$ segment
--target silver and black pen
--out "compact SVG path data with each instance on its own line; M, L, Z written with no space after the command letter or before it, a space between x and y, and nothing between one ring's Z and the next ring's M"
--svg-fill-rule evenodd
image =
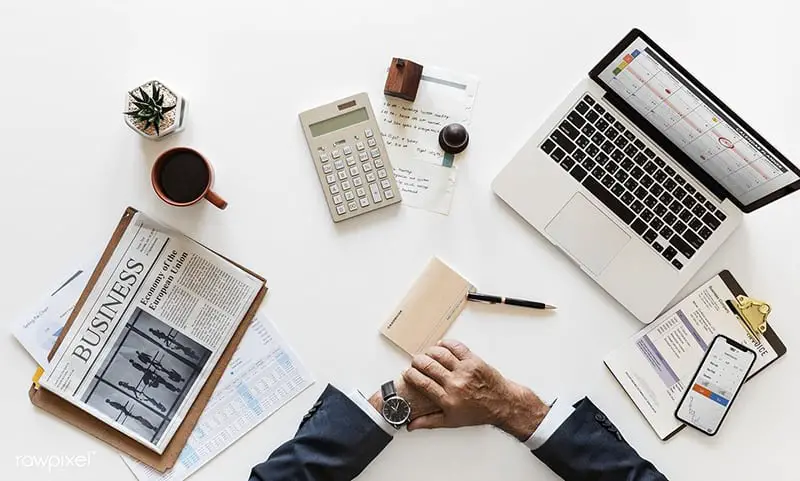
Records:
M532 301L507 297L478 293L469 293L467 299L470 301L480 302L492 304L504 304L514 306L545 310L552 310L557 307L536 301Z

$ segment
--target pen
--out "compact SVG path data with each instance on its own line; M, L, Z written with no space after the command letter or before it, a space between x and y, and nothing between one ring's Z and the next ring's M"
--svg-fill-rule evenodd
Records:
M492 304L503 304L537 309L550 310L555 309L557 307L540 302L526 300L478 293L469 293L467 297L468 301L482 302Z

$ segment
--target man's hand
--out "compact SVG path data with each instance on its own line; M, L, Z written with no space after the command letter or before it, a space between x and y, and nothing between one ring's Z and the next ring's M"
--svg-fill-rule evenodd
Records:
M501 373L486 363L459 341L444 340L413 358L412 367L403 373L403 377L408 384L429 398L442 411L418 417L408 426L409 430L445 427L451 428L476 425L491 424L524 441L530 437L544 418L549 409L532 391L503 377Z
M440 408L433 403L429 398L417 390L408 385L402 378L395 380L395 388L398 395L406 400L411 407L411 420L434 413L440 412ZM382 413L383 401L382 394L379 390L371 396L368 401L379 413Z

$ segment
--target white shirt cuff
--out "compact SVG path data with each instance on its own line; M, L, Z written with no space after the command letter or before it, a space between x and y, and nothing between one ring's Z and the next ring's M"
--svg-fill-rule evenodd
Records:
M551 436L567 419L574 411L574 408L567 402L556 400L550 408L548 413L528 440L524 443L529 450L533 451L541 447Z
M379 412L370 404L365 396L359 390L354 390L347 396L383 430L389 435L392 436L397 432L397 429L387 422Z

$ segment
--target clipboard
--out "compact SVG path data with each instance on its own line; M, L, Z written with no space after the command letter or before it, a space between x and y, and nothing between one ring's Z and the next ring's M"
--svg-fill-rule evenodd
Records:
M735 299L726 299L726 304L742 325L741 327L753 336L753 332L749 326L745 324L748 320L742 318L743 314L738 307L737 300L740 296L747 297L747 295L738 282L728 270L723 270L718 275L723 281ZM744 382L747 383L756 375L765 369L786 354L787 348L772 328L771 326L765 324L765 328L761 333L761 339L754 337L760 341L767 341L777 355L774 359L770 361L751 373ZM666 436L662 441L667 441L685 428L687 424L680 424L682 425Z
M733 313L738 313L739 321L743 324L742 328L748 330L753 335L753 330L748 324L755 321L748 319L747 313L742 311L738 305L737 299L741 297L747 298L747 294L728 270L724 270L719 273L719 276L734 296L736 297L726 302ZM772 328L771 326L766 323L766 315L765 313L763 328L758 330L761 334L761 338L767 341L776 353L777 357L768 363L761 367L758 371L754 371L748 380L756 374L764 369L786 354L787 348ZM758 336L752 336L759 340Z
M103 441L120 451L145 464L163 473L175 465L179 456L218 383L257 311L267 292L266 279L223 256L228 261L262 281L263 285L251 305L188 412L186 416L162 454L157 453L53 393L39 387L35 380L29 390L29 398L34 405ZM137 210L129 206L122 217L65 326L48 356L49 361L59 347L87 299ZM36 374L41 375L41 367Z
M752 370L746 382L786 354L788 350L771 325L755 323L760 327L755 334L748 320L750 312L737 307L741 298L747 298L745 291L728 270L724 270L669 308L652 323L632 336L624 345L608 354L604 359L604 363L611 374L661 440L668 441L686 426L675 419L674 410L669 407L674 394L670 391L677 381L685 379L685 374L679 374L674 371L669 361L664 358L656 345L658 339L670 336L675 325L685 325L687 342L703 344L699 333L688 325L692 323L684 309L689 305L695 304L695 311L707 311L714 318L703 315L703 323L710 323L714 330L725 332L735 339L746 336L757 351L763 348L774 353L774 357L769 357ZM733 329L742 329L737 335L733 335ZM725 321L724 325L714 324ZM766 317L760 316L761 322Z

